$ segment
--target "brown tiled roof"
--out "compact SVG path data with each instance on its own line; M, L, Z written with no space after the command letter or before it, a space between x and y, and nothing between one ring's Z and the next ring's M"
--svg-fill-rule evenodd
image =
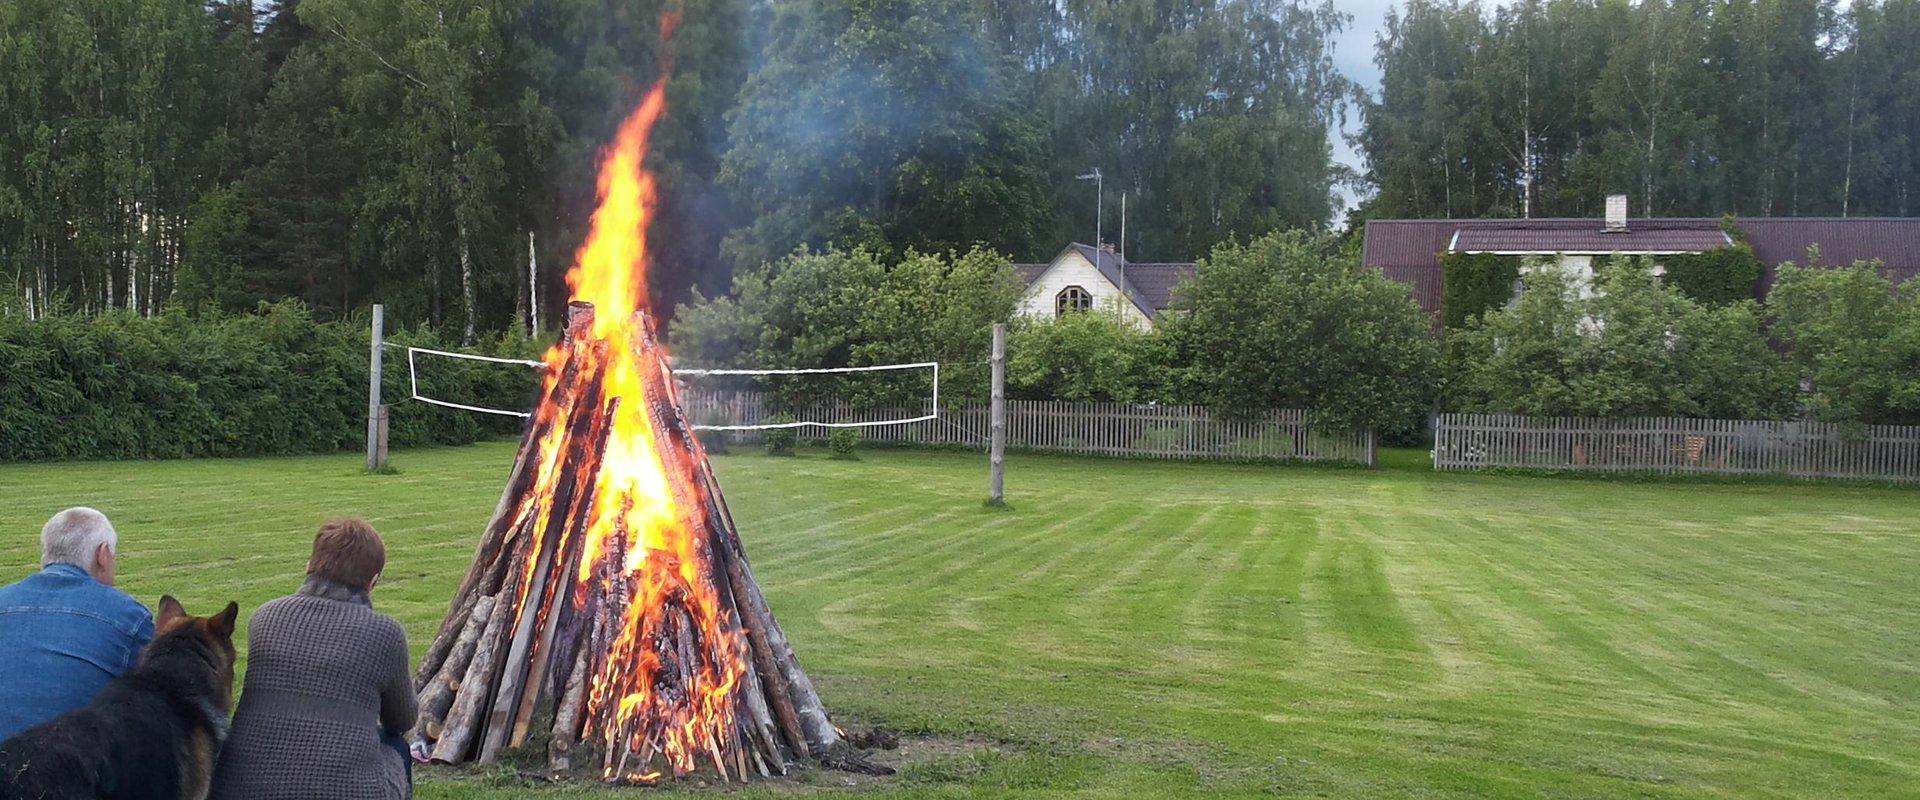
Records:
M1878 259L1883 262L1882 273L1898 283L1920 275L1920 218L1756 218L1736 221L1748 241L1767 268L1760 286L1762 291L1771 286L1776 266L1785 262L1807 265L1807 247L1818 244L1820 266L1848 265L1857 261Z
M1196 274L1196 266L1192 263L1166 262L1127 262L1125 269L1125 277L1148 301L1156 312L1167 308L1171 305L1174 286Z
M1583 254L1641 253L1650 254L1703 251L1727 246L1732 243L1717 224L1697 228L1657 229L1630 229L1624 232L1610 233L1591 227L1587 229L1536 229L1512 227L1460 229L1451 239L1449 249L1454 252L1477 253L1548 254L1560 253Z
M1920 275L1920 218L1740 218L1735 222L1766 267L1760 290L1771 284L1775 267L1782 262L1804 263L1807 246L1819 244L1823 265L1848 264L1856 260L1878 259L1884 262L1883 272L1896 281ZM1364 264L1380 268L1389 278L1409 284L1422 308L1432 313L1440 309L1442 293L1439 255L1448 250L1457 232L1464 238L1487 235L1488 231L1510 231L1544 240L1595 232L1600 223L1592 218L1519 220L1503 219L1371 220L1366 223L1362 255ZM1638 218L1629 220L1629 235L1668 237L1682 231L1718 230L1719 220L1712 218Z

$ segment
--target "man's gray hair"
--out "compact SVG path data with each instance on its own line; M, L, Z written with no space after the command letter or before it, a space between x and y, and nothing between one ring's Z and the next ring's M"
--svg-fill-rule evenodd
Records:
M84 507L73 507L57 513L42 527L42 566L65 562L88 570L94 566L95 553L101 544L107 545L110 551L117 553L117 533L105 515L95 509Z

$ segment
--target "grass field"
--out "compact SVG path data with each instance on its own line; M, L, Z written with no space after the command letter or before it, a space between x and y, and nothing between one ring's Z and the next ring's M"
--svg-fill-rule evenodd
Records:
M1010 511L983 508L984 460L973 454L878 452L856 462L735 455L715 459L763 585L830 706L848 723L883 724L923 737L903 774L856 791L891 796L1196 796L1203 795L1617 797L1914 796L1920 776L1920 491L1822 486L1661 484L1437 474L1413 468L1368 471L1014 457L1009 463ZM397 453L398 476L358 475L358 457L0 467L0 563L9 577L31 569L38 525L60 506L85 502L109 512L123 534L122 585L147 602L170 591L199 613L235 598L248 609L297 585L312 528L328 514L363 513L389 538L390 568L375 598L424 645L496 499L512 447L494 444ZM586 790L548 791L506 775L434 770L423 775L422 797L611 796ZM825 773L752 792L779 796L835 789L841 778Z

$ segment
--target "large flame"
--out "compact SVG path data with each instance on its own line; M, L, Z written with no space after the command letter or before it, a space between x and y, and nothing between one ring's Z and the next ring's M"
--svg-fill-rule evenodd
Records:
M570 536L572 531L547 531L550 508L562 497L591 498L581 542L559 542L554 552L579 552L578 565L528 563L516 607L524 612L533 591L541 591L540 609L556 607L546 599L566 597L578 613L592 596L611 598L624 615L608 648L592 654L588 719L615 720L596 732L604 745L660 754L680 773L690 771L703 753L718 761L735 711L735 689L744 678L744 650L738 623L716 594L711 548L689 511L699 503L684 464L667 462L658 448L647 396L648 378L662 375L665 348L636 346L652 338L642 314L647 305L647 228L657 204L655 178L644 166L650 131L666 106L664 80L651 88L602 157L592 229L567 277L574 299L595 306L591 334L557 346L546 355L548 395L568 375L598 370L604 433L592 446L605 447L596 471L575 478L557 474L566 449L583 446L572 438L571 403L543 403L534 420L547 431L538 442L540 467L517 518L529 521L535 553L549 535ZM608 777L651 779L654 775L614 774L625 769L609 760ZM539 570L551 580L535 581ZM702 652L686 651L692 641Z

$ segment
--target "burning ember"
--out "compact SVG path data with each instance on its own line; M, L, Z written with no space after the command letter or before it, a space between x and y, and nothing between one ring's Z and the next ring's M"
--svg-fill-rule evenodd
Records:
M603 779L646 782L711 766L725 780L786 772L789 762L826 758L841 740L759 591L703 450L682 413L664 348L646 313L647 229L656 201L655 178L643 168L649 132L664 110L664 81L653 86L604 154L598 181L600 204L568 280L574 296L565 337L547 353L543 389L503 496L416 680L421 689L420 734L432 740L435 761L491 763L501 748L522 746L539 710L552 706L549 764L556 777L572 770L574 749L585 742L598 751Z

